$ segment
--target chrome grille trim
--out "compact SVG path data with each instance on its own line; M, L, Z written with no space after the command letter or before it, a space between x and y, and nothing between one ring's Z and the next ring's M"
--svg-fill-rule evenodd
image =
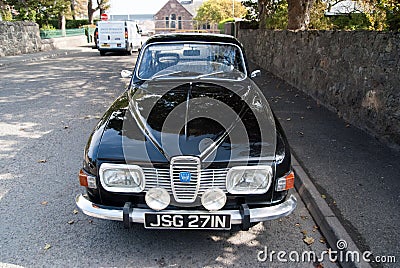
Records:
M172 192L176 201L182 203L193 203L197 197L200 184L201 172L201 165L200 158L191 156L176 156L171 159L170 168L170 175ZM180 172L190 172L191 178L189 182L180 182Z
M199 182L200 182L197 194L200 198L207 189L212 188L218 188L227 194L226 185L226 176L230 168L222 168L220 169L201 169ZM173 196L172 185L171 187L170 169L150 168L142 168L145 176L145 192L152 188L156 187L160 187L166 189Z

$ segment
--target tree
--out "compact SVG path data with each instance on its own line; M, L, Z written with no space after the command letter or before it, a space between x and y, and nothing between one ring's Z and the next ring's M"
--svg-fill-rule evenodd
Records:
M400 30L400 4L398 0L359 0L359 4L360 4L362 8L364 13L367 17L370 23L370 30L383 30L387 29L392 30Z
M32 0L28 1L24 0L3 0L5 4L12 7L16 12L14 15L14 19L19 20L28 21L32 21L37 22L42 25L47 23L49 19L55 19L59 18L63 16L69 12L70 4L69 0Z
M12 20L12 15L10 6L5 3L4 1L0 0L0 20L8 21Z
M244 17L247 13L246 9L241 2L234 0L206 0L199 8L195 20L202 22L208 22L217 23L223 20L234 17L236 18L240 18Z
M241 1L243 5L244 6L245 6L247 10L247 13L245 17L243 17L247 20L254 21L258 20L258 16L259 12L258 11L258 1L256 0L243 0Z
M305 30L307 29L310 22L310 11L312 7L314 0L288 0L288 29L293 30Z
M277 9L286 1L284 0L258 0L259 26L262 30L263 29L269 28L267 26L267 19L276 13Z
M87 12L87 0L70 0L71 4L71 14L73 19L76 20L76 18L86 17L88 15Z
M98 7L93 8L93 0L88 0L87 8L88 12L88 16L89 24L93 24L93 14L97 11L99 10L100 11L100 15L106 12L104 11L108 9L109 9L110 5L108 3L109 0L96 0L97 6Z

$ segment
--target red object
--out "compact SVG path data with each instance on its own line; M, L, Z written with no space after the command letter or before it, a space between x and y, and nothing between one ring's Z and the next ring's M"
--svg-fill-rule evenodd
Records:
M101 14L101 20L103 21L107 21L108 19L108 15L106 13L102 13L104 14Z
M80 185L83 186L88 187L87 176L82 169L81 169L79 173L79 177Z

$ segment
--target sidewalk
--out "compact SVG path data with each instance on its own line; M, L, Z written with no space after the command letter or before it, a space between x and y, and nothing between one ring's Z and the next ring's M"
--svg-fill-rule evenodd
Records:
M400 262L400 174L398 170L400 166L400 153L387 147L368 134L352 126L341 119L334 113L321 106L314 100L270 73L263 70L261 77L256 78L256 82L264 93L276 115L279 119L285 130L294 155L309 176L323 198L346 229L361 251L369 250L376 256L396 256L397 263ZM383 267L395 267L395 264L388 264Z
M91 47L87 46L82 46L80 47L73 47L65 49L56 49L54 50L35 53L25 54L13 56L0 57L0 68L22 62L28 62L41 60L49 58L57 57L74 53L80 52Z

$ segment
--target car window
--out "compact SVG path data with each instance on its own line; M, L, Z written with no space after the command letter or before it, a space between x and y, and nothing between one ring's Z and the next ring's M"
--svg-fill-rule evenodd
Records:
M238 46L231 44L209 43L155 43L145 47L138 64L137 74L138 78L146 80L158 78L206 78L234 79L235 80L246 78L246 71L242 52Z

